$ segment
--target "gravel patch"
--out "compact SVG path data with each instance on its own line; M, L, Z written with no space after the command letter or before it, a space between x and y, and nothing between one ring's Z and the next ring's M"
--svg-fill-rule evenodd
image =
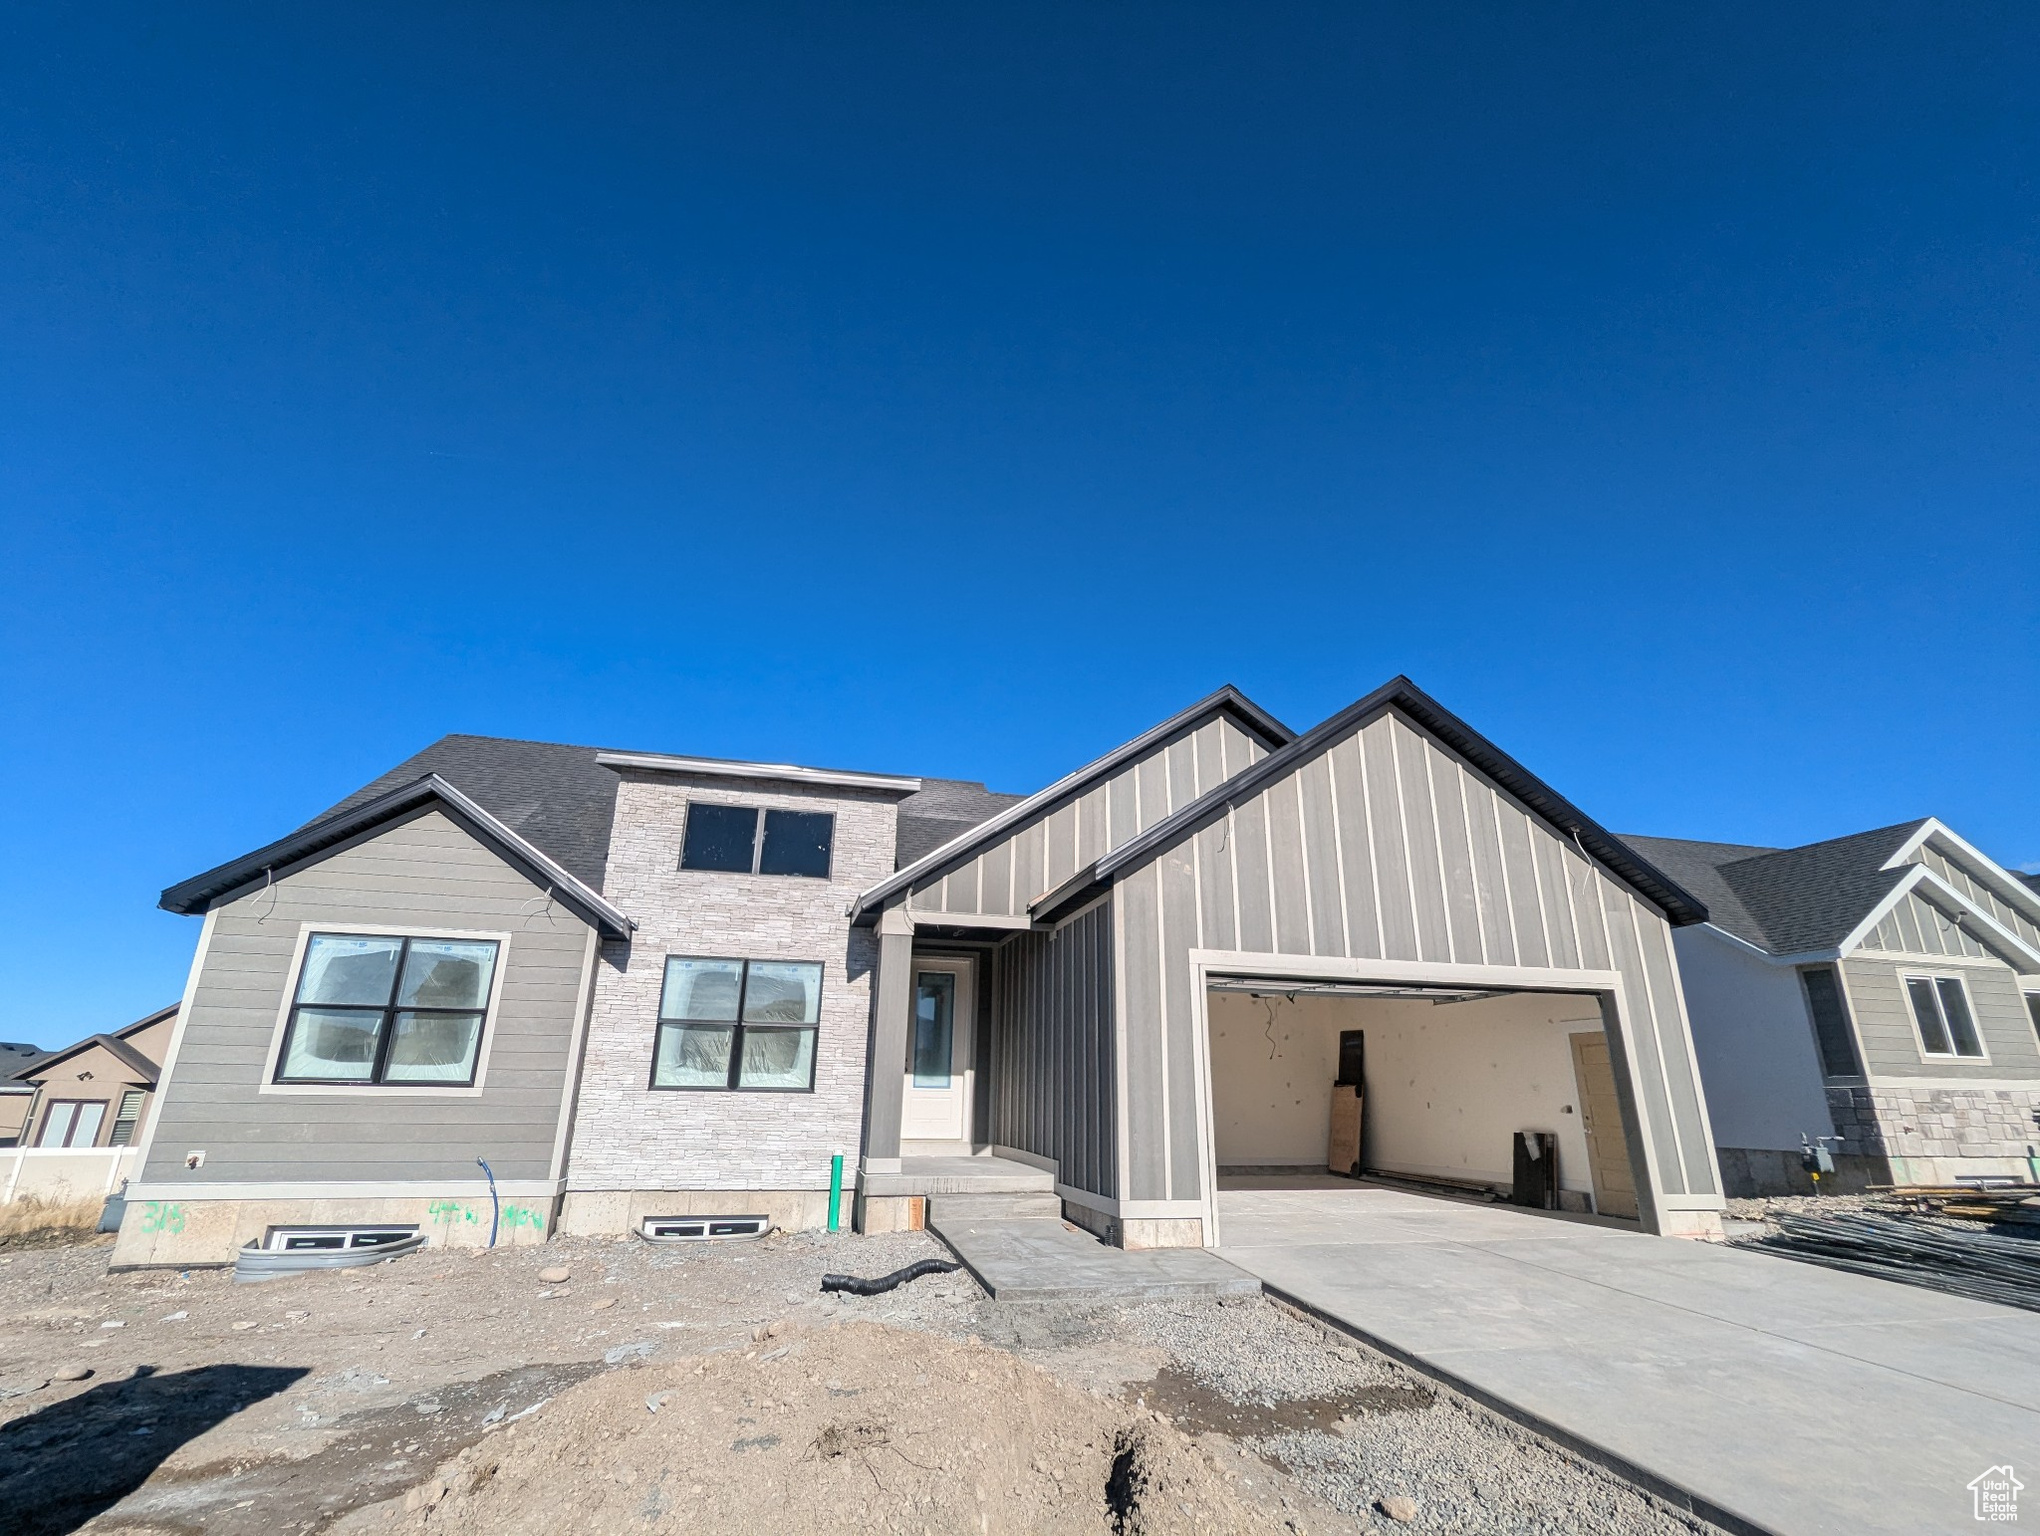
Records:
M1109 1412L1154 1425L1258 1514L1248 1529L1279 1531L1611 1532L1616 1536L1671 1536L1710 1529L1591 1464L1314 1320L1259 1297L1104 1304L994 1304L965 1272L925 1277L876 1298L821 1296L826 1272L880 1275L945 1251L927 1234L799 1234L689 1249L577 1238L490 1253L440 1252L237 1290L221 1272L107 1274L104 1244L24 1252L0 1264L0 1449L20 1449L12 1484L0 1469L0 1505L57 1501L23 1529L61 1529L60 1509L89 1491L111 1521L137 1528L205 1529L209 1536L271 1536L285 1507L313 1534L406 1492L527 1412L527 1434L560 1395L619 1372L669 1370L684 1361L769 1360L783 1332L865 1321L894 1329L910 1365L916 1334L1016 1355ZM112 1484L86 1442L130 1445L132 1467ZM952 1416L966 1449L984 1414ZM249 1397L245 1407L216 1409L233 1391ZM1174 1461L1185 1488L1205 1476Z

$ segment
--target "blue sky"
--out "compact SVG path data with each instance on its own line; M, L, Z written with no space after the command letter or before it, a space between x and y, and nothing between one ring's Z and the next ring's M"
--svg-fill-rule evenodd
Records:
M1226 680L1300 727L1404 671L1616 830L1787 844L1936 813L2007 863L2040 864L2035 778L2040 352L2040 12L2029 6L623 6L17 7L0 50L0 821L0 1037L56 1044L176 997L198 926L154 909L161 887L271 839L449 730L957 776L1030 790Z

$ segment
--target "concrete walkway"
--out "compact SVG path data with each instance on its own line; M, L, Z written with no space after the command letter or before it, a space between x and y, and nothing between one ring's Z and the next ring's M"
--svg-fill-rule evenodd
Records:
M2031 1521L2040 1515L2040 1315L1723 1247L1338 1181L1301 1179L1279 1188L1220 1187L1221 1253L1270 1289L1733 1528L1797 1536L1930 1536L1977 1529L1966 1484L1988 1468L2010 1462L2036 1490Z
M989 1219L973 1216L944 1219L941 1201L931 1202L929 1226L995 1300L1006 1301L1145 1299L1260 1294L1261 1283L1205 1249L1127 1251L1109 1246L1058 1218Z

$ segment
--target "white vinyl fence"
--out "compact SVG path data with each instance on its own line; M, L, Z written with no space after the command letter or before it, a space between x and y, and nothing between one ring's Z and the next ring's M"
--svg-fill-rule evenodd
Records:
M122 1180L132 1176L138 1147L69 1148L0 1148L0 1205L30 1196L57 1203L102 1198L120 1188Z

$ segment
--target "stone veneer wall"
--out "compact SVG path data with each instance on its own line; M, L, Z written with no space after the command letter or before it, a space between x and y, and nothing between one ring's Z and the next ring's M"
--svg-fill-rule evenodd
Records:
M861 1143L865 1062L876 942L869 930L852 930L846 912L856 893L893 872L897 801L892 795L764 782L626 773L619 789L604 895L641 924L630 944L604 944L599 962L568 1170L568 1206L616 1207L619 1228L625 1203L577 1199L576 1192L647 1190L809 1191L826 1188L834 1152L854 1167ZM669 955L822 961L825 966L814 1092L673 1092L648 1088L664 960ZM684 872L678 868L685 807L689 800L833 812L836 819L831 879Z
M1859 1086L1828 1088L1827 1095L1835 1132L1843 1138L1840 1153L1914 1162L1943 1162L1974 1159L2023 1164L2030 1151L2040 1151L2040 1086L2031 1089Z

